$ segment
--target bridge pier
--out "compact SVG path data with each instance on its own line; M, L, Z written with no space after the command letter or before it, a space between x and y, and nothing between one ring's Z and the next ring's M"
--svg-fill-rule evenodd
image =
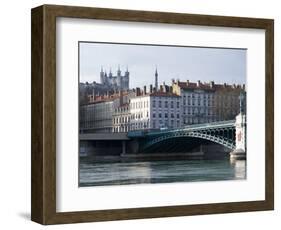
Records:
M236 116L235 128L236 130L236 147L230 154L231 159L246 159L246 115L245 115L242 113L240 113L240 114Z

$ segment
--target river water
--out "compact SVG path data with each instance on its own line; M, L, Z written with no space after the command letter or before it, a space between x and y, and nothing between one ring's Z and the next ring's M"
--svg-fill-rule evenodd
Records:
M210 160L189 160L149 161L142 160L134 161L115 160L109 161L101 161L97 162L85 159L80 160L79 179L79 186L83 187L88 186L118 185L148 183L161 183L184 182L209 181L230 180L237 180L246 179L246 161L242 160L230 161L229 157L224 159Z

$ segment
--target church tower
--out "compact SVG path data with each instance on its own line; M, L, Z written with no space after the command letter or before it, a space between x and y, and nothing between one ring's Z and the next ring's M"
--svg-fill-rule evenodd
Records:
M104 73L102 65L101 67L100 76L100 80L101 84L105 84Z
M156 66L155 75L155 90L158 91L158 75L157 68Z
M122 82L121 75L120 65L118 65L117 76L117 85L121 90L122 86Z
M128 90L129 88L129 76L128 65L125 72L125 74L123 82L124 83L122 88L125 90Z

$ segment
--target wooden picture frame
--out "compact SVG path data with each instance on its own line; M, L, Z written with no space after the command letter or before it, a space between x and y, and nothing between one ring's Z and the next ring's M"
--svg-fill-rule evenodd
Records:
M43 224L57 224L83 222L134 219L208 214L268 210L274 210L274 77L273 73L274 65L274 21L269 19L248 18L202 15L124 10L68 6L45 5L32 9L32 125L32 179L32 191L31 220ZM266 109L266 128L265 141L266 145L265 158L265 200L261 201L235 202L226 203L204 204L139 208L119 209L93 211L61 212L56 212L56 21L56 17L65 17L91 19L116 20L135 22L161 23L226 27L265 29L266 43L265 57L266 95L265 103Z

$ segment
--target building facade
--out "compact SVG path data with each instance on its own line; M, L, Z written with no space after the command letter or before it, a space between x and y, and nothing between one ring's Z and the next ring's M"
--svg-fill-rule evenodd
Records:
M224 120L230 120L235 118L238 113L239 115L240 105L240 95L245 92L245 87L240 85L230 85L225 84L221 85L216 85L217 90L215 92L215 96L214 100L215 104L215 109L216 119L217 121Z
M114 102L113 100L109 100L107 101L102 101L94 103L86 104L80 106L79 120L80 124L80 133L98 133L111 132L112 130L112 122L113 110Z
M182 111L182 115L183 125L195 124L202 123L206 123L210 122L215 121L214 106L214 92L215 92L214 88L210 85L203 84L199 81L196 83L192 83L188 81L184 82L177 81L177 82L173 81L172 86L173 92L181 97Z
M205 123L226 120L236 119L234 118L239 112L239 97L241 93L245 91L245 87L240 85L216 84L212 81L209 83L202 83L199 81L196 83L187 81L186 82L174 81L172 83L172 89L175 94L181 96L182 103L183 109L182 107L183 125Z
M131 116L130 123L130 130L149 129L175 128L179 128L182 124L181 113L181 102L180 97L170 92L164 92L158 91L146 95L142 95L130 98L130 112Z
M130 121L131 117L130 110L130 105L127 103L120 105L115 107L114 110L112 118L112 132L126 132L130 131Z
M120 91L113 94L97 95L89 95L89 100L88 98L89 103L84 104L80 104L80 133L91 133L112 132L113 130L113 119L116 115L116 109L125 104L128 104L129 97L129 93L127 91L123 92L124 91Z

